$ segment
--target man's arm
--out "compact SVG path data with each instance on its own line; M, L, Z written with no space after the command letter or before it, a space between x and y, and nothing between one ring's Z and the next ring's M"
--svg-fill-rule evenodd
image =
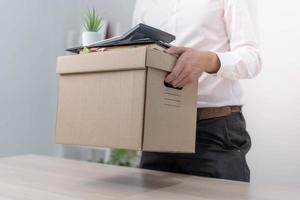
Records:
M172 47L166 51L171 54L175 54L180 55L171 73L166 77L165 81L170 83L176 87L182 87L196 80L200 77L203 72L212 73L217 73L221 66L220 61L216 53L211 52L207 51L201 51L190 48L180 47Z
M203 72L214 73L221 78L235 80L255 77L261 71L261 60L259 50L258 40L256 36L256 29L247 4L246 0L224 0L224 19L230 44L230 51L226 52L211 52L203 51L187 48L171 48L166 52L178 54L179 58L171 73L167 76L166 81L177 87L182 87L187 84L198 79Z

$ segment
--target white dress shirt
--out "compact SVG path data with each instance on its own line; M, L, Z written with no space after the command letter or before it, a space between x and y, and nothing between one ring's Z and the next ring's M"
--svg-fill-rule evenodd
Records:
M239 79L253 78L261 71L261 62L258 41L256 35L256 29L246 1L250 0L137 0L134 13L133 24L144 23L176 35L176 39L172 44L176 46L181 46L194 48L200 50L216 52L221 62L221 67L217 74L209 74L205 73L199 78L198 101L198 107L217 107L231 105L242 105L241 96L242 98L242 90L239 83Z

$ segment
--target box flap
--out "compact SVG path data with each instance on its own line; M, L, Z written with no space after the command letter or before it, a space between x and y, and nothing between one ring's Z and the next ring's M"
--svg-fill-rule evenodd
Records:
M58 57L57 61L57 65L56 72L59 74L66 74L83 73L105 71L116 71L123 70L140 69L144 69L145 67L146 51L147 47L137 47L139 48L121 49L104 52L87 54L76 55L62 56Z
M146 65L148 67L150 67L158 69L169 72L171 72L173 67L176 63L177 57L174 55L172 55L162 51L161 49L156 49L155 46L150 46L147 48Z

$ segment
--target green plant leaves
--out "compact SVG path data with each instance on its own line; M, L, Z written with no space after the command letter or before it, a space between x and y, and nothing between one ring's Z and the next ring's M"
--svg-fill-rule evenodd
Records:
M102 23L102 17L98 15L97 14L95 9L94 8L91 10L89 9L87 14L88 15L84 16L84 26L87 31L93 32L97 32L101 29L103 24Z
M137 158L138 157L137 152L137 151L130 150L118 149L113 149L112 152L110 159L108 163L110 164L124 166L132 166L132 165L131 161Z

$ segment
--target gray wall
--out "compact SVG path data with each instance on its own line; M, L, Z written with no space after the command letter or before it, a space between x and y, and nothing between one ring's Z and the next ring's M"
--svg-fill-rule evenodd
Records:
M57 97L57 77L55 73L56 55L65 55L64 48L79 43L79 37L82 26L82 14L86 12L87 8L96 7L101 14L112 22L120 22L115 26L111 27L112 32L120 33L127 29L131 24L131 10L135 1L119 1L113 0L109 1L85 0L53 0L49 1L33 0L2 0L0 3L0 24L1 28L0 35L1 52L0 59L0 156L8 156L20 154L35 153L51 155L63 155L64 148L54 143L54 137L55 117Z
M1 27L0 36L1 51L0 58L0 134L0 156L5 156L30 153L53 154L57 151L54 142L54 132L55 116L57 93L57 79L55 72L56 56L64 54L64 50L68 41L67 36L69 31L79 30L79 17L81 1L76 0L53 0L49 1L33 0L4 0L0 2L0 23Z

